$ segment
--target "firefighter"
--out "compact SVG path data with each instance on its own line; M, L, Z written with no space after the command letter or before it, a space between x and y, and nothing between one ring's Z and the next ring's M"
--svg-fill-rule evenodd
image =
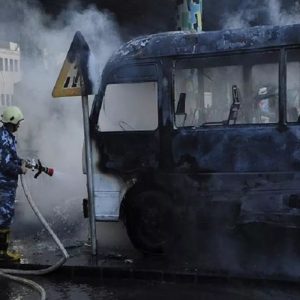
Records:
M16 151L16 140L14 134L18 129L23 118L23 114L19 108L15 106L8 106L3 112L1 119L3 125L0 129L0 261L20 261L20 255L16 253L8 252L8 246L10 227L14 213L15 199L18 179L18 175L26 173L25 161L19 158Z
M258 122L263 123L272 123L277 121L278 115L278 93L276 89L272 86L264 86L260 88L259 87L256 97L258 113L259 113L258 118Z

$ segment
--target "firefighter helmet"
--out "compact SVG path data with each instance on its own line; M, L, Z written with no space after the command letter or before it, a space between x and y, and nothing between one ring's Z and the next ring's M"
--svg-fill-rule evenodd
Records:
M272 86L263 86L258 89L257 96L257 100L267 99L268 98L273 97L278 95L278 92L276 88Z
M16 125L21 121L24 120L23 114L20 109L16 106L8 106L3 112L3 113L1 116L1 122L4 123L10 123Z

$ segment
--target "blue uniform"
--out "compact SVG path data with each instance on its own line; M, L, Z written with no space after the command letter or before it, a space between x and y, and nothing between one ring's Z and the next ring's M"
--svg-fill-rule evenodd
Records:
M16 141L14 135L11 133L4 126L0 128L0 228L7 228L10 226L14 213L14 207L16 191L18 180L18 175L22 173L21 165L22 161L17 155L16 148Z

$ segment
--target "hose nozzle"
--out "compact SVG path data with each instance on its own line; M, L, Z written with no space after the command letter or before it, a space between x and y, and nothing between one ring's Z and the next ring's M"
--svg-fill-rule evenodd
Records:
M45 173L50 176L53 176L54 173L54 169L52 168L44 167L39 159L36 162L33 158L32 160L26 160L26 167L33 170L34 171L35 169L39 171L34 175L34 178L37 178L42 172Z
M54 172L54 169L53 168L43 167L42 168L42 172L43 172L50 176L53 176Z

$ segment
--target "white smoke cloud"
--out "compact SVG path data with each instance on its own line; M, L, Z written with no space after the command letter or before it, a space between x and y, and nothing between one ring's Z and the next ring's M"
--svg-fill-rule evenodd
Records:
M283 7L280 0L263 0L258 5L251 1L242 1L240 6L238 12L234 14L226 14L223 18L223 28L226 29L244 28L249 27L255 25L289 25L294 24L300 22L300 2L296 0L293 6L286 9Z
M295 3L293 7L287 11L282 9L282 7L279 1L277 0L269 0L268 3L268 7L270 16L271 24L276 25L288 25L298 23L300 22L300 5L299 1L295 1Z
M0 38L8 41L12 40L20 43L21 55L22 81L16 87L16 93L14 97L14 103L20 106L24 113L25 119L17 133L19 156L27 158L32 156L39 157L44 164L54 168L55 172L53 179L41 174L38 180L30 180L33 174L27 175L32 194L44 213L51 219L55 218L53 211L61 211L67 217L73 218L72 213L82 216L81 202L86 195L86 178L82 173L82 165L83 129L82 119L81 98L53 99L51 93L74 35L77 30L81 31L94 55L98 65L97 71L93 70L92 79L98 83L102 69L108 58L121 42L117 26L114 21L112 15L99 11L93 6L84 9L77 4L72 4L56 18L52 19L43 12L38 5L29 5L22 1L16 0L10 1L0 0L1 11L6 10L7 15L20 15L13 22L1 17ZM23 196L19 188L19 198ZM23 217L27 214L24 210ZM32 214L28 213L31 219Z

